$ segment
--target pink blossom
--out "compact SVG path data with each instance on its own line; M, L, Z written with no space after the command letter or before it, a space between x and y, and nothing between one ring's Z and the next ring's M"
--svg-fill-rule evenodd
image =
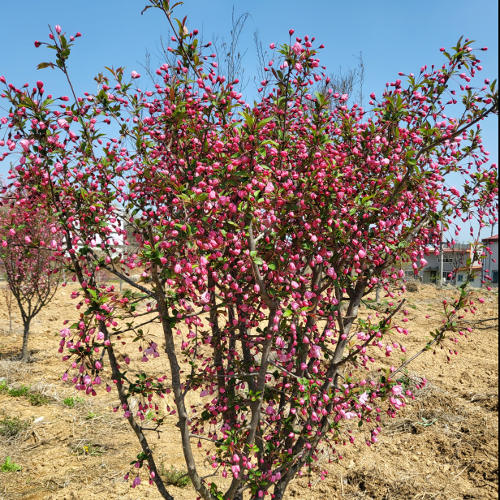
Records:
M392 392L395 396L399 396L402 392L402 390L401 386L397 385L392 388Z
M26 139L23 139L19 141L19 143L25 152L29 151L30 143L30 141ZM15 145L14 146L15 148Z
M334 279L338 278L337 277L337 275L333 267L329 267L327 270L327 275Z
M265 187L264 191L266 194L270 193L274 191L274 186L272 182L268 182Z
M321 356L321 350L320 346L315 345L311 346L308 356L311 358L320 358Z
M210 293L207 291L200 295L200 302L203 304L209 304L210 302Z

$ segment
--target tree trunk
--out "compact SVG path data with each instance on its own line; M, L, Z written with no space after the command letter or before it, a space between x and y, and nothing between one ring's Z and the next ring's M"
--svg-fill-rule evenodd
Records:
M376 288L376 303L379 304L380 302L380 286L379 284Z
M285 492L292 477L288 477L288 473L287 475L275 484L274 491L274 496L273 500L282 500L284 496Z
M28 321L24 323L23 343L22 348L22 356L21 361L26 364L29 360L28 342L29 336L30 321L28 319Z

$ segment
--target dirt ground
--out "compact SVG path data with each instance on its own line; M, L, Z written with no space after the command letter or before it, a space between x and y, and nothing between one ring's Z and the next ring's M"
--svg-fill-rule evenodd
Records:
M305 500L367 499L379 500L402 499L498 499L498 324L498 320L475 324L479 327L466 338L460 337L457 354L448 364L444 352L422 354L410 367L410 374L429 380L426 388L416 392L416 397L392 420L387 417L379 442L368 449L361 436L358 444L345 447L342 460L323 465L329 472L326 479L298 477L290 484L286 498ZM0 376L9 389L30 385L29 394L15 396L0 390L0 434L3 425L17 426L17 435L0 435L0 464L8 457L21 467L22 471L0 472L0 500L65 500L88 499L124 500L161 499L155 488L144 482L134 490L122 479L140 449L137 440L120 413L112 413L117 401L104 392L80 400L71 385L59 379L68 366L57 352L62 320L74 318L77 314L70 296L73 287L59 289L54 301L34 321L30 345L35 361L25 366L10 359L21 351L22 331L19 313L14 310L11 334L4 297L0 296ZM427 332L439 326L439 312L443 298L449 300L457 293L450 287L438 291L433 285L419 285L419 292L406 294L410 336L404 339L409 355L421 346ZM149 439L164 476L174 469L186 471L174 417L167 417L168 424L158 440L152 432ZM480 290L474 295L485 299L475 316L467 315L469 321L498 317L498 290L490 292ZM169 485L168 489L176 500L194 500L197 494L189 484L184 487ZM206 454L209 449L205 446L196 452L201 474L211 474ZM168 374L164 356L149 362L148 371L159 374ZM130 351L131 370L140 368L139 353ZM161 344L160 331L152 328L149 334ZM45 404L33 405L37 398Z

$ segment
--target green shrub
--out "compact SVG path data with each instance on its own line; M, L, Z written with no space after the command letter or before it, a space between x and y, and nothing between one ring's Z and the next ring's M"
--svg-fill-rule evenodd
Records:
M72 396L68 397L63 400L63 404L70 407L74 407L76 403L77 404L81 404L85 402L84 398Z
M20 420L18 417L12 417L6 416L0 419L0 435L7 437L13 437L17 435L25 430L29 427L29 422Z
M3 464L0 465L0 471L5 472L13 472L22 470L22 467L12 461L11 457L7 456Z
M29 394L27 397L30 402L31 405L35 406L39 406L47 404L49 404L50 400L48 397L42 394L38 393L32 393L34 394Z
M186 471L181 470L177 469L172 466L169 471L165 470L164 464L162 462L160 470L160 474L163 478L166 484L170 484L178 487L183 488L190 484L190 479Z
M10 396L15 397L19 397L28 396L29 392L30 386L25 386L23 385L19 388L13 388L8 390L9 397Z

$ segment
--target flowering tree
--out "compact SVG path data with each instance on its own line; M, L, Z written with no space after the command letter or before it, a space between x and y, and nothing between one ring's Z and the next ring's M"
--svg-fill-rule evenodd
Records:
M62 330L61 353L73 364L62 380L71 380L77 389L95 395L104 378L117 388L120 406L143 448L133 463L137 468L133 488L146 476L167 500L171 498L160 476L146 434L165 426L164 413L176 414L188 474L197 492L203 499L242 499L244 495L281 499L291 479L305 469L325 475L320 458L340 459L338 446L354 441L353 429L363 429L367 446L377 441L382 411L393 417L412 395L402 368L389 366L394 349L405 352L406 324L402 260L409 258L415 271L425 264L426 246L439 242L441 230L471 216L484 225L496 211L496 165L489 165L480 137L480 121L498 109L495 85L474 89L465 85L481 70L470 40L461 40L446 56L445 65L392 81L378 99L371 93L371 119L360 106L346 107L347 95L310 93L310 87L326 78L318 58L319 47L314 38L298 37L280 47L264 70L260 101L251 107L217 69L217 63L198 46L197 30L190 31L184 22L173 20L168 1L152 0L149 6L162 11L176 33L171 50L178 62L156 70L163 82L150 92L140 91L135 70L127 80L123 67L98 76L99 91L71 98L46 96L42 81L32 91L7 84L3 95L10 103L11 115L1 119L8 133L6 157L19 151L19 160L10 173L10 182L40 200L58 222L80 291L73 294L83 311L78 322ZM444 304L444 323L411 359L440 345L455 353L455 316L470 303L465 284L454 304ZM76 36L68 38L57 25L47 46L56 51L56 61L38 66L59 68L71 84L66 62ZM160 346L147 334L147 324L161 324L168 375L159 378L147 373L148 359L160 357ZM391 301L388 307L365 318L357 317L364 298L379 284ZM135 340L144 364L144 373L127 372L116 359L123 345ZM224 479L207 481L199 472L194 449L207 443L213 467ZM103 268L128 283L134 291L121 294L112 286L99 286L95 276ZM133 254L118 250L127 234L125 223L132 227L138 249ZM450 174L461 174L465 181L462 191L442 184ZM185 397L198 393L202 403L189 409ZM156 412L154 429L143 424L149 410ZM130 397L141 399L137 411L132 415ZM134 268L140 268L140 282L128 278ZM144 301L147 311L138 315L135 308ZM189 363L189 371L180 370L183 359ZM113 123L111 137L102 130ZM102 351L107 351L109 364L103 362Z
M23 339L21 361L29 362L28 342L30 333L30 326L33 319L52 299L57 290L60 279L60 265L55 255L60 244L60 236L54 224L50 224L35 206L7 202L0 212L0 255L5 271L8 287L18 305L23 323ZM7 200L6 193L4 193L4 200Z

